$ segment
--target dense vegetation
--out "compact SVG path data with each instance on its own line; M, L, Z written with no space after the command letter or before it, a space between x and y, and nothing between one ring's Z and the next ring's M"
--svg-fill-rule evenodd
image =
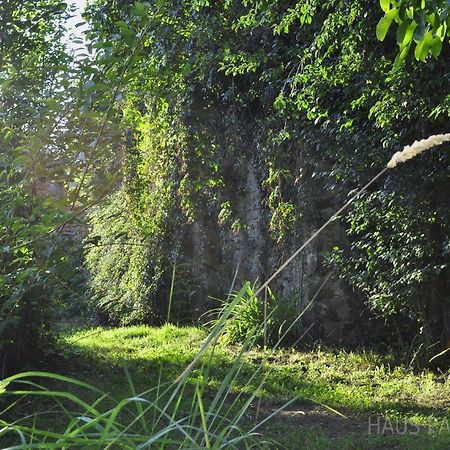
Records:
M415 59L403 53L404 63L392 63L411 42L410 23L420 23L413 37L418 42L430 33L444 41L447 9L430 2L426 7L441 14L435 22L419 8L405 13L403 3L393 9L383 2L385 15L399 14L396 37L392 28L380 34L380 8L357 0L350 2L279 3L227 2L219 6L203 2L140 4L94 3L88 10L90 51L72 63L61 42L65 3L5 3L2 44L3 162L2 206L6 213L3 228L3 330L12 329L22 314L40 317L59 294L67 297L72 289L60 282L71 269L66 251L54 249L64 232L45 234L64 222L68 207L81 209L102 199L117 183L110 174L124 172L123 183L113 199L91 210L92 223L87 258L95 307L103 318L116 323L157 322L166 315L170 279L187 225L203 215L232 232L243 228L235 209L235 185L245 178L248 160L256 164L263 189L267 238L289 248L300 238L299 224L310 216L306 180L313 175L335 196L343 198L382 167L392 152L419 137L442 131L449 116L447 46L435 52L433 43ZM448 151L442 148L393 172L378 189L359 201L345 219L351 246L332 250L328 262L365 297L369 305L381 316L412 325L409 335L420 332L419 342L447 341L449 258ZM190 269L179 272L180 303L192 287ZM32 193L43 179L53 188L53 197L39 200ZM183 303L178 309L178 316L196 315ZM35 343L41 320L37 318L33 339ZM378 41L373 32L378 22Z
M50 182L64 177L67 166L63 151L69 144L61 138L60 128L64 119L64 111L70 99L66 95L71 83L69 68L70 60L61 41L65 28L66 5L58 1L23 2L9 1L2 2L0 75L1 89L0 129L2 150L0 156L0 202L2 213L0 217L1 242L0 273L0 348L2 371L19 368L30 361L38 362L47 344L51 312L58 301L71 295L71 281L76 270L71 253L72 241L59 233L52 233L53 229L63 224L68 216L64 204L58 196L42 199L37 194L39 180L46 179ZM50 187L57 191L59 185L51 183Z
M287 5L281 2L225 2L222 6L199 2L176 3L164 2L148 7L99 3L88 10L98 51L119 57L128 49L134 54L120 113L129 131L124 189L135 233L144 237L152 248L145 264L139 245L127 250L136 257L122 259L121 273L127 273L137 302L156 304L148 313L164 307L160 293L169 288L168 276L181 247L185 226L206 215L211 222L233 232L243 227L236 209L235 189L246 176L248 161L257 165L264 198L267 237L288 248L302 236L298 226L312 215L307 193L309 177L320 178L323 187L342 199L383 167L392 152L421 137L445 131L449 113L448 48L444 46L439 59L433 58L431 47L416 60L410 54L403 64L392 62L412 41L408 28L415 19L420 25L414 37L415 42L434 31L420 8L410 17L401 8L397 34L392 27L379 43L374 31L380 19L379 5L357 0L349 2L300 2ZM373 311L407 329L408 340L420 333L418 342L434 343L448 340L449 246L448 151L443 148L392 172L376 190L359 201L346 218L349 248L333 248L328 261L356 290L362 292ZM107 253L94 250L95 277L110 287L108 262L123 250L119 246ZM117 296L115 287L107 289L104 311L113 321L116 309L126 308L127 296ZM148 278L132 276L144 263L153 290L149 292ZM111 232L94 228L93 237L107 240ZM117 222L117 233L122 232L122 224ZM187 270L185 284L192 275Z
M206 365L205 373L188 366L169 399L176 403L171 419L150 402L168 429L184 430L186 440L210 446L209 436L222 390L248 366L240 359L249 346L294 345L307 334L297 300L269 289L259 293L258 280L227 296L230 280L246 281L237 276L241 257L251 260L256 247L265 256L261 273L268 276L280 264L272 249L287 257L324 222L323 211L334 211L385 167L391 155L406 145L430 135L449 132L450 100L449 44L450 4L443 0L380 0L285 1L228 0L90 1L84 14L86 49L75 51L67 42L66 21L77 9L60 0L1 0L0 7L0 361L2 378L26 368L48 367L47 355L62 351L55 341L56 324L74 314L103 325L206 323L214 331L207 338L202 328L194 330L195 350L189 358ZM339 217L342 240L326 244L317 259L320 268L337 274L387 333L384 346L400 348L408 362L431 365L440 372L447 370L450 344L450 210L449 143L385 173ZM104 414L80 401L88 419L75 434L94 424L104 427L95 445L111 444L125 432L129 448L146 442L146 434L129 435L113 420L123 407L122 401ZM204 352L219 342L219 352L236 361L215 388L219 391L205 413L203 391L210 388ZM188 428L176 421L182 394L194 375L198 377ZM242 216L242 199L253 188L257 191L257 234ZM232 420L223 431L217 428L217 442L254 442L252 433L236 436ZM328 392L315 400L349 407L351 392L340 386L342 396L336 399ZM214 267L198 266L195 245L210 257ZM439 388L430 374L422 381L437 396L443 394ZM144 420L143 397L137 397L138 422ZM242 243L243 253L233 255L232 239ZM245 416L258 389L239 411ZM288 372L295 369L276 359L275 366ZM0 385L1 396L13 381L9 379ZM130 333L148 333L148 328L130 328ZM245 343L242 352L225 346ZM23 430L33 442L35 428ZM67 445L86 445L77 437ZM280 378L290 391L293 380ZM399 391L412 379L407 373ZM75 335L70 346L87 336ZM68 431L79 419L71 416Z

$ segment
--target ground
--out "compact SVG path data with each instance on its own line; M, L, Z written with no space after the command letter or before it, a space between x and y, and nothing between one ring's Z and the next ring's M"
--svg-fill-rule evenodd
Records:
M448 449L450 445L450 384L446 376L426 371L416 372L395 363L393 357L372 352L348 352L317 347L308 351L288 349L269 350L255 349L242 351L238 346L227 346L219 342L213 352L206 353L186 379L184 396L177 408L177 414L188 414L198 389L201 393L207 418L211 407L219 409L225 420L238 418L239 426L246 430L253 429L269 441L269 448L311 449ZM159 328L140 326L107 330L100 328L62 334L58 343L59 355L55 360L53 370L76 379L86 381L115 399L122 399L153 389L147 396L151 397L157 386L170 386L197 353L208 333L202 328L167 325ZM79 396L91 405L100 394L71 386ZM44 426L57 428L63 426L63 416ZM18 403L16 411L26 410L29 405ZM45 401L39 408L42 413L50 408ZM264 419L279 410L277 414L265 423ZM56 381L60 390L65 389L64 383Z

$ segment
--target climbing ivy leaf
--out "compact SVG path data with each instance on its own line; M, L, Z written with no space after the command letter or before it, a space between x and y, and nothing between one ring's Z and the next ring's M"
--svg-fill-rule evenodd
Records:
M380 41L384 40L390 27L392 22L396 16L397 14L397 9L393 8L386 13L384 17L381 18L377 25L376 29L376 33L377 37Z

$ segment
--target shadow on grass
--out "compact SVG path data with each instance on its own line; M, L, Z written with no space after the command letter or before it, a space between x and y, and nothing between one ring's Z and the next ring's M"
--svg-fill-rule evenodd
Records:
M312 361L315 353L309 353L304 360L287 361L282 352L274 356L263 352L253 351L243 355L239 365L239 372L234 380L231 392L236 395L248 395L259 389L261 398L276 403L298 396L304 405L326 405L345 415L377 414L395 418L412 419L419 423L423 422L428 426L435 418L450 419L445 398L442 407L434 405L425 406L414 399L415 391L411 390L409 398L402 400L399 396L404 385L414 380L413 375L401 382L402 373L390 372L386 368L385 385L379 387L369 378L357 379L338 364L337 370L333 368L333 355L325 355L322 362ZM192 337L192 329L178 329L175 337L170 327L165 337L157 336L159 341L153 342L145 357L138 357L136 347L145 346L139 339L148 337L148 329L137 327L120 336L131 345L123 345L123 340L115 345L108 340L96 342L96 347L81 345L81 340L65 346L65 358L58 363L58 370L70 376L84 376L103 390L119 398L130 393L124 371L125 366L130 372L137 392L142 392L155 385L158 379L164 382L173 382L196 354L204 334L204 330ZM189 380L191 388L206 380L207 393L214 394L233 366L238 349L218 345L212 354L204 356L197 368L193 370ZM380 363L377 359L368 356L370 364ZM359 360L351 361L351 365L359 364Z
M285 351L271 354L256 350L244 353L238 365L238 372L232 381L224 409L241 408L253 392L258 391L258 397L250 404L243 422L249 426L270 415L286 401L296 396L300 398L261 428L262 433L279 441L288 448L429 448L448 449L449 431L443 424L450 424L450 416L445 408L427 406L411 397L401 400L394 395L415 378L411 375L376 366L379 361L372 356L348 355L344 358L328 353L293 354L290 358ZM90 383L100 390L119 400L150 389L165 383L169 386L192 360L205 336L203 329L168 327L160 329L141 327L109 331L97 330L67 339L60 344L61 356L53 363L53 371ZM188 411L197 385L202 387L205 404L210 404L235 362L238 349L218 345L212 353L205 355L189 377L181 410ZM55 407L49 399L38 403L25 399L26 403L15 409L13 413L17 418L28 411L48 411ZM56 383L55 389L72 389L89 403L95 402L95 393ZM48 427L63 427L55 420L49 419ZM124 367L126 367L133 384L132 390ZM351 370L359 367L358 377ZM408 431L401 433L405 423ZM366 363L368 375L363 371ZM148 396L155 396L154 390ZM412 445L421 442L419 447Z

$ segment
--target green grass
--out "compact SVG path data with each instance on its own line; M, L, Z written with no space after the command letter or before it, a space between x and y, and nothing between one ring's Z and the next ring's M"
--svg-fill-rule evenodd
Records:
M251 394L266 379L260 394L264 401L278 404L297 395L306 402L303 406L306 411L316 402L334 409L353 420L367 422L367 416L381 416L422 426L441 434L448 430L441 430L443 421L450 421L450 383L430 372L415 373L405 367L392 365L392 359L370 352L349 352L328 350L319 348L314 351L304 352L285 350L270 351L252 350L244 355L240 374L234 381L233 392ZM148 389L150 380L160 372L163 380L172 381L197 353L207 334L204 329L192 327L180 328L170 325L160 328L154 328L142 326L109 330L86 330L66 336L61 340L61 346L71 359L75 354L86 363L104 370L101 388L120 397L127 388L123 380L123 365L129 367L138 391ZM212 357L206 385L212 393L217 389L233 363L238 348L218 345ZM203 372L198 368L191 375L190 380L193 385L205 381ZM408 437L388 436L393 442L397 439L407 441ZM90 381L98 382L98 371ZM205 354L203 361L211 356ZM323 420L330 420L327 415Z
M393 359L370 352L353 352L337 351L318 348L314 351L304 352L282 349L274 351L253 350L246 352L243 358L242 378L237 380L236 391L252 391L265 376L266 381L262 394L265 398L273 400L287 400L295 395L339 408L356 412L376 412L394 417L407 417L426 425L433 424L432 414L446 416L446 411L450 406L450 383L428 371L416 373L402 366L392 366ZM63 337L60 344L69 358L80 357L86 364L90 363L105 370L118 369L119 380L123 375L122 366L126 365L137 374L134 381L145 387L148 375L162 368L164 378L172 379L191 361L198 351L207 334L204 329L192 327L179 328L172 325L166 325L160 328L142 326L107 330L86 330ZM218 345L214 352L208 383L213 388L224 378L239 348ZM248 383L249 375L253 374L260 367L260 374Z
M230 391L222 410L232 415L251 398L242 421L243 426L249 428L294 397L299 398L276 417L258 429L265 437L276 440L287 448L321 449L325 448L362 449L390 448L447 449L450 441L450 382L427 371L416 373L404 367L393 365L393 359L370 352L348 352L317 348L313 351L303 352L288 350L266 351L255 349L244 353L239 363L238 373L232 377ZM98 328L62 335L57 345L64 357L57 365L58 372L90 383L113 398L120 399L130 396L130 378L134 394L174 381L197 354L208 334L201 328L166 325L160 328L141 326L106 330ZM240 348L218 344L213 351L208 350L191 373L184 388L186 395L178 408L187 412L197 392L201 390L200 412L211 404L236 360ZM374 425L369 433L369 420L373 423L380 421L379 429L385 433L379 435ZM91 391L83 394L92 403L98 394ZM36 409L44 411L47 407L45 402ZM409 433L401 434L405 422ZM80 396L82 388L71 387ZM58 428L57 420L52 427Z

